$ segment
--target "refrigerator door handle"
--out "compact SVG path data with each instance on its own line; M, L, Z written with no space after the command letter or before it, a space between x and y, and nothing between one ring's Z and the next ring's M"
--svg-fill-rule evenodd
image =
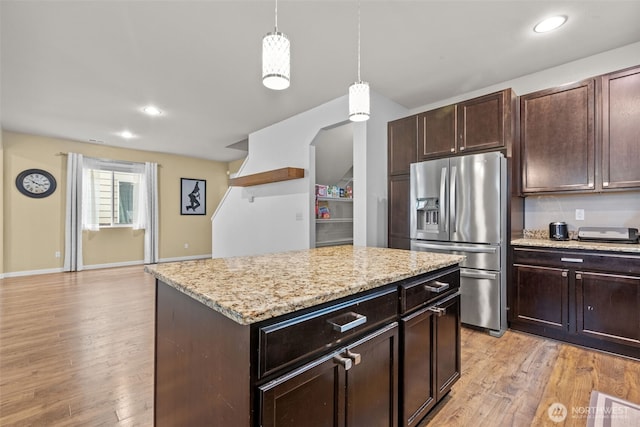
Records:
M459 252L480 253L494 254L497 252L498 248L494 246L488 247L465 246L459 245L453 246L455 245L432 244L419 242L420 241L413 241L412 245L419 248L441 250L446 250Z
M494 280L497 278L497 274L488 272L480 271L465 269L461 269L460 272L461 277L464 277L480 279L487 279Z
M444 232L448 232L448 219L446 209L447 204L446 193L447 168L443 167L441 171L440 187L440 191L439 216L438 222L444 224Z
M457 232L457 217L456 194L457 169L456 166L452 166L451 171L451 179L450 184L451 188L450 201L450 211L452 227L452 232L455 233Z

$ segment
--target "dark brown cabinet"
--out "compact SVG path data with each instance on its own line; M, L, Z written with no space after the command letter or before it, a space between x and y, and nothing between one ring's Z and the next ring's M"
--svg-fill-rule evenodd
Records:
M638 105L640 98L640 67L637 67L602 76L602 190L617 189L640 188L640 145L638 137L640 133L640 109Z
M526 322L543 326L568 331L568 270L559 268L514 264L515 292L516 297L513 309L514 315L518 321Z
M429 283L416 283L406 287L401 293L401 307L408 313L400 319L401 328L401 371L400 375L402 396L400 413L402 427L417 426L424 417L450 390L453 384L460 378L461 372L460 343L460 297L457 291L459 284L459 272L454 272L437 278L437 284L449 284L449 294L444 296L435 304L426 303L424 288L429 287Z
M419 161L455 155L508 148L508 156L511 151L512 112L515 96L511 88L502 91L486 95L455 104L442 107L418 114L418 135Z
M576 301L577 333L585 336L639 346L640 347L640 277L624 275L596 273L584 271L576 271L575 275L576 289Z
M296 370L259 387L258 393L262 408L260 424L263 427L297 427L302 425L311 427L344 426L373 426L388 427L397 425L398 337L397 322L353 344L312 362Z
M410 214L409 210L410 206L409 198L410 194L410 179L409 175L398 175L394 176L389 176L388 187L388 219L389 223L388 234L389 248L410 249Z
M515 329L640 359L640 255L587 251L574 251L559 249L544 249L524 247L513 247L513 279L510 306L510 326Z
M462 102L457 104L457 136L458 152L464 153L504 148L508 142L507 135L510 135L511 125L511 101L514 93L508 89L503 91L490 94Z
M410 164L417 162L417 116L413 115L408 117L396 120L388 123L388 175L409 174L410 170Z
M578 83L528 94L520 97L521 121L522 193L582 191L595 189L595 79L589 79Z
M457 134L456 130L457 122L457 110L456 105L450 105L418 114L418 127L419 161L435 158L445 157L456 153L457 149Z

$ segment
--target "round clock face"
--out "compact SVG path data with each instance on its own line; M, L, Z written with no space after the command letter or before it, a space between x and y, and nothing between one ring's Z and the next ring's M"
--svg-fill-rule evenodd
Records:
M16 186L21 193L27 196L35 198L42 198L50 195L56 190L56 180L49 172L38 169L28 169L19 174L16 179Z

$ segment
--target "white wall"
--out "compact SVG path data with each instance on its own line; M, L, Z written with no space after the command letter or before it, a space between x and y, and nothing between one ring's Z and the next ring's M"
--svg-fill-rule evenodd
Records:
M526 199L525 225L527 229L538 229L547 230L550 222L561 221L567 222L570 230L576 230L580 227L595 226L640 228L640 192L630 192L626 193L615 193L603 195L569 195L547 196L531 196ZM575 209L584 209L584 220L576 220Z
M348 99L346 95L249 135L249 155L237 175L242 176L285 167L305 168L305 178L250 187L231 187L228 191L212 218L212 253L214 258L249 255L310 248L311 244L311 228L314 224L315 151L311 144L319 131L346 122L348 111ZM386 245L386 122L409 114L407 109L371 91L371 119L366 122L353 124L354 136L354 245Z
M640 228L640 192L627 192L625 193L615 193L561 196L530 196L525 199L525 229L547 229L550 221L566 221L571 231L583 226L614 226ZM519 95L558 86L629 67L640 65L640 41L629 45L522 77L417 108L412 113L421 112L511 87ZM585 209L585 221L575 221L575 209Z

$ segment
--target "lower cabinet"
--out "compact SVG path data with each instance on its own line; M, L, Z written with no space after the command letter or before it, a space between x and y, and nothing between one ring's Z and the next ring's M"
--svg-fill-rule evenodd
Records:
M640 277L634 276L596 273L577 271L575 275L576 291L576 325L577 333L584 336L625 344L639 346L637 356L640 357Z
M350 345L307 364L260 387L258 393L261 405L261 417L260 426L265 427L294 427L305 426L309 427L350 426L384 427L397 426L398 336L398 324L394 323Z
M515 247L513 251L514 267L513 275L510 326L515 329L550 337L585 346L640 359L640 256L616 253L572 251Z
M460 297L456 294L439 304L425 308L401 318L401 383L402 394L401 423L402 427L416 426L438 401L450 391L451 387L460 377L461 368L460 359Z

